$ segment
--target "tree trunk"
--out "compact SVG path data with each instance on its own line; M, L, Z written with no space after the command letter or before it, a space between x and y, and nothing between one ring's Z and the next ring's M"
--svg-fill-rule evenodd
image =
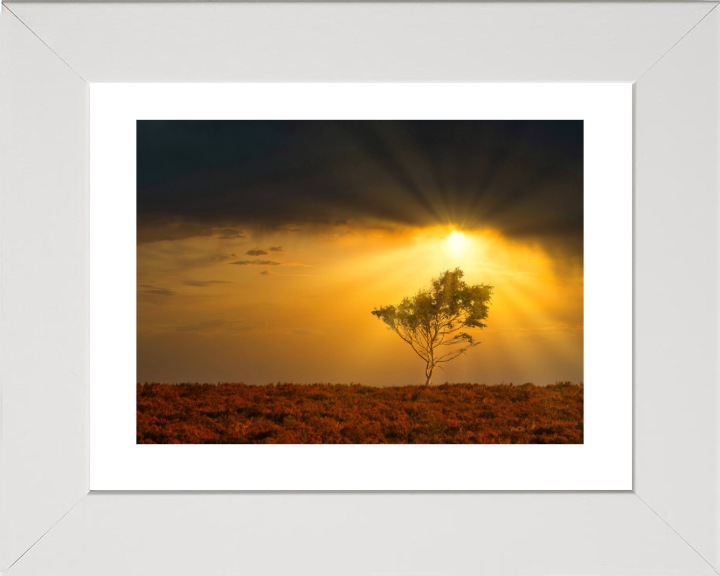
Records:
M434 368L434 366L430 366L426 368L426 381L424 385L429 386L431 381L432 375Z

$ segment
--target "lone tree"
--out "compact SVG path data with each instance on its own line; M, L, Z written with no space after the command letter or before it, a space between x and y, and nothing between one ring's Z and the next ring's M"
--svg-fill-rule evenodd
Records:
M397 306L384 306L371 311L402 339L410 345L415 352L425 363L426 385L430 384L434 369L439 364L448 362L458 357L479 344L472 336L462 330L466 328L483 328L487 325L481 322L487 318L493 287L485 284L469 285L461 279L465 273L458 268L452 271L445 271L438 277L433 279L431 289L421 290L413 297L407 297Z

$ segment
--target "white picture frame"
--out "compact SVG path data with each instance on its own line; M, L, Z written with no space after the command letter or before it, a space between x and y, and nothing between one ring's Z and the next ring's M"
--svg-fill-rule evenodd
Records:
M628 83L539 84L505 83L479 84L352 83L128 84L104 83L90 87L90 291L90 349L90 490L632 490L632 252L632 85ZM137 346L136 227L136 124L139 119L251 119L283 119L305 120L330 119L457 120L583 120L584 263L583 304L584 342L583 367L584 396L583 443L572 446L498 445L266 445L235 444L150 446L136 443L136 388L126 384L135 380Z
M720 567L720 447L717 369L718 250L717 221L720 84L720 18L716 2L505 4L213 4L42 4L10 2L0 12L0 367L2 433L0 460L0 571L10 574L282 574L655 574L714 575ZM88 492L88 85L101 82L411 81L427 82L633 82L635 106L634 467L632 492L280 493L152 493Z

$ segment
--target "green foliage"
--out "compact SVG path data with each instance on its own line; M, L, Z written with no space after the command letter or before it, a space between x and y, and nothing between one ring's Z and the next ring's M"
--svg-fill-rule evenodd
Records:
M452 271L446 271L432 280L430 289L420 290L414 297L405 297L398 306L383 306L373 310L372 314L376 316L413 348L415 352L426 364L426 384L429 384L434 368L439 364L453 360L479 344L472 336L463 330L467 328L481 329L487 326L483 322L487 317L493 287L485 284L469 285L462 280L464 273L459 267Z

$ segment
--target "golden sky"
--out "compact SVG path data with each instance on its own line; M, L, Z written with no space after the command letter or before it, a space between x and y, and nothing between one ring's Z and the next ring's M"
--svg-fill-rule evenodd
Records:
M362 383L369 385L399 385L423 382L424 367L413 351L370 312L378 306L397 303L429 285L431 279L445 269L463 268L466 283L488 283L495 287L486 329L471 331L482 344L437 371L433 382L524 383L548 384L560 380L583 381L583 282L581 266L557 265L540 247L508 242L495 232L458 234L448 227L394 231L359 229L341 224L326 232L282 231L224 240L223 235L141 244L138 248L138 381L181 381L304 382Z

